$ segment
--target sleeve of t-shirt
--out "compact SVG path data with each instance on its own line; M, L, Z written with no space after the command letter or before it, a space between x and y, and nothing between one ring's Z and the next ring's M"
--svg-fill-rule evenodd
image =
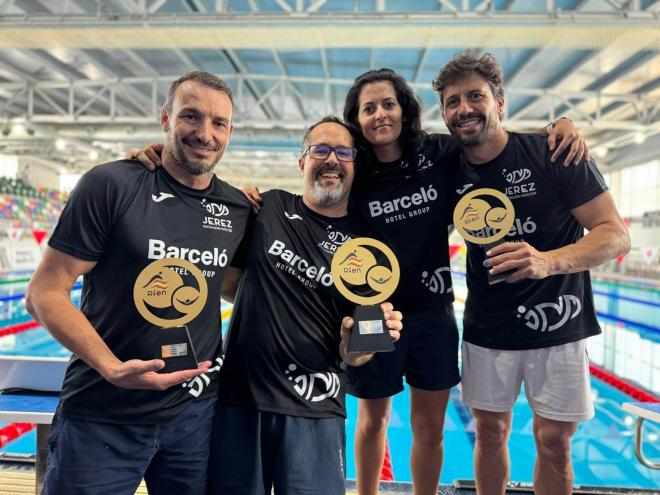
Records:
M86 261L98 261L103 256L119 213L121 198L128 191L122 190L121 179L125 174L122 166L115 164L107 164L96 167L83 175L73 190L62 213L48 244L52 248Z
M254 214L251 210L247 223L244 236L230 264L233 267L243 269L246 264L252 240L257 223L257 216L261 217L265 214L264 211L272 207L272 203L279 200L279 190L271 190L261 194L262 198L262 206L259 215Z
M438 134L430 134L428 138L429 139L434 141L437 153L436 158L441 158L446 159L459 157L462 152L462 149L459 142L450 135L437 133Z
M559 175L559 186L563 201L570 210L586 203L609 189L595 162L591 158L585 163L581 163L577 166L564 167L562 164L566 156L562 156L552 164L547 157L546 165Z
M256 222L257 215L251 211L248 217L244 235L231 261L230 266L241 269L245 267L250 244Z

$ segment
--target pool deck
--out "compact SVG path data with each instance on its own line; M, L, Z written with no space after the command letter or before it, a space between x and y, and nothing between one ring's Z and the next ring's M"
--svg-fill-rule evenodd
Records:
M36 488L36 479L34 465L25 463L18 463L0 462L0 495L16 495L29 494L34 495ZM135 495L149 495L144 482L138 488Z
M35 494L35 472L32 464L20 462L21 463L0 462L0 495ZM644 495L659 494L657 490L637 489L615 489L605 488L596 491L592 490L584 491L576 487L574 494L607 495ZM392 495L403 495L412 493L412 486L408 483L393 483L381 483L380 493ZM439 486L438 495L475 495L475 490L455 488L450 486ZM533 493L525 485L517 489L507 490L507 495L526 493ZM347 483L347 495L357 495L354 481L350 480ZM149 495L143 482L136 491L136 495Z

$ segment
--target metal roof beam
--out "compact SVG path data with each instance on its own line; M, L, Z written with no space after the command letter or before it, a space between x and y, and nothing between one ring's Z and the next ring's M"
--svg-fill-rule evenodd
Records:
M221 51L227 60L241 77L243 83L256 101L261 101L259 105L267 118L270 119L277 118L277 114L270 104L267 101L263 100L263 96L261 92L252 80L248 79L249 72L242 62L237 54L231 49L222 49Z
M189 72L193 71L198 70L198 67L186 53L182 49L176 48L172 48L173 52L186 67Z
M64 123L80 121L100 123L109 122L133 123L158 122L159 106L153 97L138 114L116 106L112 107L112 100L119 91L129 91L137 86L154 96L159 87L171 81L171 75L159 77L109 78L98 80L13 82L0 84L0 90L12 95L22 90L31 96L32 101L46 103L52 108L37 108L24 114L35 121ZM624 128L634 131L646 131L659 119L657 108L660 103L660 96L653 95L653 87L649 87L647 91L640 94L621 94L598 91L580 91L568 92L560 89L550 90L535 88L511 88L508 94L540 97L549 115L560 105L568 105L579 110L582 103L588 101L607 102L607 106L600 106L597 112L577 114L585 129ZM263 105L275 95L289 97L303 105L303 96L297 85L321 86L326 94L334 87L344 89L352 83L350 79L292 76L284 74L247 74L218 74L224 80L237 82L239 86L253 84L259 81L266 82L270 88L252 100L252 106ZM437 104L424 109L424 121L432 118L440 111ZM236 116L236 123L251 122L249 109ZM266 117L275 121L295 124L298 117ZM617 118L614 113L622 110L627 105L631 110L622 118ZM106 108L96 108L93 104L104 97ZM530 120L518 116L507 119L512 122L526 122ZM56 97L57 92L68 94L68 103ZM310 116L305 112L300 112L300 121L306 121ZM425 89L427 85L411 82L412 87ZM82 103L79 97L84 91L87 97ZM11 112L9 116L15 117L24 115ZM268 121L262 121L262 125L272 126ZM43 95L54 100L50 102Z
M423 48L417 64L413 78L414 83L419 83L419 79L426 61L427 56L429 51L429 47L427 46Z
M59 74L64 78L71 80L87 77L79 71L73 68L52 55L49 51L41 49L31 49L29 50L22 50L21 53L31 59L35 59L50 70ZM133 101L135 99L144 101L143 96L140 92L134 92L127 99L129 104L133 105L139 112L141 107L135 105ZM112 108L116 107L118 103L113 96L110 100L103 98L100 100ZM100 64L94 58L83 52L81 52L84 58L92 63L98 68ZM71 91L69 95L68 107L70 111L75 105L75 100ZM67 4L69 8L73 8L81 10L74 0ZM29 94L28 106L32 107L34 93ZM39 94L43 98L52 106L50 99L43 92ZM120 108L124 111L126 111L123 103L119 103ZM108 70L104 67L100 67L104 73L108 73ZM32 110L30 107L27 112L32 115ZM61 97L52 95L58 99ZM129 5L135 7L134 3ZM91 96L96 100L96 96ZM85 96L89 97L90 93ZM123 87L120 91L124 91Z
M131 107L141 114L144 106L148 106L150 97L137 87L128 85L130 86L117 88L118 93L123 97L115 103L120 111L128 111L125 109ZM84 50L77 50L75 56L83 59L102 73L106 74L110 80L117 80L117 76L107 67L91 54Z
M12 6L15 0L0 0L0 13L4 10L6 9L7 10Z
M307 114L304 108L303 99L301 94L289 80L288 82L289 75L283 62L277 51L271 50L275 62L279 69L281 74L287 79L286 85L282 86L285 90L287 86L291 91L293 100L299 112L303 119L308 119ZM285 111L284 107L286 103L286 99L282 97L282 110L281 115L285 115Z
M289 4L284 0L275 0L275 3L281 7L284 11L288 13L292 13L294 11L293 10Z
M450 12L455 13L457 13L458 10L456 6L449 0L438 0L438 4L439 3L441 7L443 7L447 8Z
M307 12L316 12L325 4L326 4L327 0L315 0L314 2L310 4L306 11Z
M257 4L256 0L248 0L248 4L252 12L259 12L260 10L258 5Z
M235 11L224 13L209 11L203 3L197 2L195 6L199 5L199 10L190 10L190 5L186 2L191 14L181 12L175 15L158 11L152 14L147 10L132 9L121 12L91 14L75 12L66 14L50 12L38 13L4 14L2 24L12 27L26 27L30 26L51 27L76 25L113 26L140 26L153 23L155 27L173 25L178 26L204 24L219 20L228 23L245 23L248 19L258 23L269 23L273 21L291 21L306 24L313 20L327 24L328 19L347 21L372 22L381 22L385 20L399 21L404 20L410 23L434 21L451 22L470 20L480 20L495 23L506 21L526 22L530 23L566 21L574 23L589 22L631 21L646 20L653 21L659 6L657 2L642 10L622 9L591 11L564 10L557 8L550 12L544 9L518 11L514 10L490 10L482 8L476 10L482 3L466 10L459 9L448 0L438 0L449 10L425 10L398 12L394 11L360 10L324 12L308 11L309 16L301 16L284 0L275 0L283 11L252 10L247 12ZM253 0L251 4L258 8L258 4Z
M135 14L142 14L147 13L147 9L140 9L140 2L135 0L117 0L119 4L123 6L128 13Z
M191 11L194 12L208 13L208 10L202 0L183 0L183 5Z
M9 100L3 104L0 113L7 111L11 108L15 108L20 115L30 115L30 87L40 82L31 74L1 59L0 60L0 67L22 78L24 81L4 83L4 91L8 91L10 95ZM39 102L32 99L32 108L35 104L40 110L47 111L51 105L44 105ZM25 108L21 106L16 100L24 94L28 95ZM64 98L56 97L60 102L64 102Z
M166 0L154 0L146 9L148 14L154 14L168 1Z
M45 89L92 88L111 84L127 86L153 84L157 83L164 84L171 83L176 76L140 77L110 77L98 79L60 80L39 81L25 72L26 81L0 82L0 90L21 88L31 83L32 86ZM569 99L607 98L617 101L636 101L640 98L650 101L657 101L660 97L648 94L649 88L641 87L637 92L642 94L609 92L597 90L567 91L560 89L548 89L528 87L513 87L506 90L509 95L525 95L541 97L549 96L571 98ZM343 78L300 76L288 75L286 79L296 83L305 84L320 85L329 84L335 86L350 86L355 81L351 78ZM246 72L242 73L219 73L215 75L227 81L242 79L253 81L262 81L279 82L283 80L283 75ZM428 89L428 83L411 82L410 86L417 90ZM17 70L14 66L0 59L0 66L5 65L8 69Z

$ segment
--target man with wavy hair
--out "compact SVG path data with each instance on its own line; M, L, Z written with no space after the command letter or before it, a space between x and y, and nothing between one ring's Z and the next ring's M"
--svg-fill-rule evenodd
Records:
M441 69L434 82L447 126L464 150L455 180L458 204L453 223L467 241L468 256L467 271L468 297L465 305L462 356L462 397L476 418L475 475L479 495L504 495L510 469L507 444L512 422L512 408L524 382L527 399L534 412L533 432L537 450L533 485L538 495L568 495L573 491L570 441L580 422L593 416L585 338L601 332L595 314L588 269L629 251L630 240L604 180L593 161L578 167L553 166L545 137L504 131L501 124L504 101L501 69L490 53L479 58L462 53Z

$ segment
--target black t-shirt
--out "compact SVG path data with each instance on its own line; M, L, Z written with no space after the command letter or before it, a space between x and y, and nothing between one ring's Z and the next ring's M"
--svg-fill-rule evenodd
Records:
M493 285L488 284L487 270L483 265L486 250L480 245L467 241L468 256L467 271L468 294L464 315L464 339L468 342L488 348L522 350L554 346L578 340L600 333L594 307L588 271L566 275L557 275L538 280L526 279L516 283L501 282ZM460 171L455 177L455 188L460 197L482 188L491 188L503 193L511 200L515 211L515 221L504 241L525 242L542 252L573 244L583 236L583 228L569 210L588 202L608 189L594 162L576 167L563 167L560 160L552 164L546 136L510 133L508 142L502 153L490 162L472 166L463 156Z
M216 178L206 190L189 189L176 181L162 167L152 174L137 162L121 161L95 167L83 176L72 193L49 243L51 247L80 259L98 262L93 270L84 276L81 309L114 354L122 361L133 359L154 359L159 351L158 336L167 322L194 317L187 324L198 359L214 361L214 365L207 373L184 384L164 391L128 390L113 386L75 355L67 370L61 396L61 413L74 418L104 422L135 424L153 424L165 422L176 416L193 399L217 393L217 376L220 364L220 288L225 271L244 234L250 213L249 205L241 192ZM173 258L160 271L150 272L160 258ZM154 323L153 317L162 318L163 324ZM181 264L192 263L190 270Z
M319 215L305 206L301 197L280 190L272 190L263 194L263 206L246 241L244 267L226 341L226 357L220 376L220 404L256 407L262 411L312 418L345 417L344 398L344 373L340 368L339 348L341 319L353 312L353 305L340 296L334 285L330 270L331 259L337 248L349 239L364 236L365 228L347 217L332 218Z
M351 212L359 215L375 229L376 236L388 244L396 253L401 269L401 280L392 300L396 308L404 312L430 310L444 307L453 301L453 291L450 272L447 225L451 223L451 211L450 196L447 191L450 171L448 161L451 156L458 156L460 149L449 135L434 134L426 137L417 155L411 159L402 159L392 163L365 163L364 166L371 168L364 175L368 177L359 188L354 188L351 197Z

